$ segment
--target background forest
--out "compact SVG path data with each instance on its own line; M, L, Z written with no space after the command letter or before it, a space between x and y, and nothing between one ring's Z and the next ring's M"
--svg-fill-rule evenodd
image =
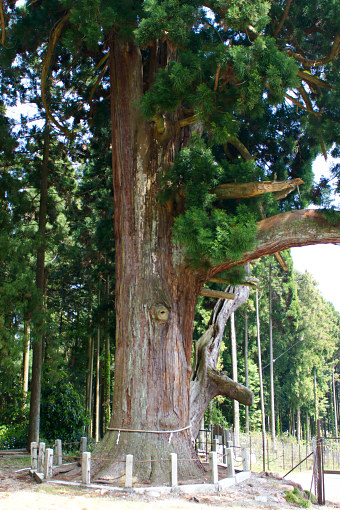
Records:
M11 18L8 43L1 52L0 137L0 448L26 446L31 384L32 345L42 339L42 361L41 437L50 440L57 438L71 441L85 434L98 441L109 423L115 367L115 306L113 205L108 64L104 45L91 23L83 21L86 33L78 47L67 31L55 59L46 44L40 42L30 15L16 26L15 2L7 1L6 17ZM251 264L251 275L258 279L266 413L270 415L269 353L269 272L271 268L275 393L277 432L293 434L301 427L307 435L314 430L316 417L324 417L329 432L334 427L334 400L339 403L340 314L321 297L310 274L295 272L289 251L283 255L289 270L283 270L274 257L265 257ZM244 76L255 88L245 87L244 96L252 114L247 121L253 142L262 152L257 157L264 170L260 177L265 179L270 170L274 180L287 178L286 166L297 167L305 182L300 194L288 197L280 210L306 207L310 202L327 204L331 188L325 179L319 187L312 184L311 163L321 148L326 152L335 138L333 123L306 117L308 108L296 108L294 104L278 107L272 116L272 105L284 99L276 69L287 64L278 60L271 68L271 97L266 111L257 113L258 75ZM235 313L236 323L239 382L245 382L245 314L248 321L248 350L249 386L255 393L255 404L249 410L249 424L251 431L261 428L256 328L255 292L252 288L249 300ZM206 421L232 426L232 401L217 397L206 414ZM196 311L194 339L198 340L207 325L216 300L200 296ZM160 73L156 86L144 97L144 114L151 117L164 92L165 74ZM191 87L189 72L173 65L170 86L177 90L176 101L186 92L181 86ZM253 176L255 163L246 156L245 161L225 165L224 172L233 179L241 167L244 182ZM192 103L201 109L202 118L209 115L210 95L202 85ZM231 373L230 336L227 329L218 367ZM192 154L197 154L217 172L212 153L203 143L194 140ZM239 54L249 43L237 36L234 52L239 75L245 74ZM209 130L214 144L220 146L228 135L212 122ZM279 212L277 201L268 193L261 205L269 214ZM297 79L294 65L281 71L291 78L284 87L292 87ZM185 154L168 178L175 182L186 162ZM197 200L194 174L185 190L193 201ZM326 106L336 113L335 91ZM19 106L20 118L11 119L10 108ZM241 405L241 427L246 428L245 408ZM298 122L304 126L305 135L298 140ZM170 112L174 105L160 104L159 108ZM339 168L335 167L332 174L339 180ZM76 23L82 12L72 12ZM187 236L184 224L178 235ZM254 43L255 55L263 49ZM201 187L205 177L199 167ZM299 155L291 164L290 154ZM260 213L254 200L254 209L260 218ZM282 132L282 141L274 137ZM97 43L101 52L93 50ZM333 156L340 155L333 147ZM277 153L278 143L283 154Z

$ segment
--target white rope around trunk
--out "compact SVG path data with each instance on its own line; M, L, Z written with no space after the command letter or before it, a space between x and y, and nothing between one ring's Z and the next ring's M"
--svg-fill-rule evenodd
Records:
M187 426L179 429L173 430L151 430L131 429L115 428L109 427L108 426L107 431L118 431L118 434L116 444L120 443L119 442L121 432L143 433L162 434L170 434L169 439L169 444L171 441L172 437L174 433L177 433L188 429L192 426L191 424Z

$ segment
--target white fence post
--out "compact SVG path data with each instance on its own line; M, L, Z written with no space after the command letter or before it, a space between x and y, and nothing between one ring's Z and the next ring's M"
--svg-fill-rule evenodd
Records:
M52 477L53 465L53 449L51 448L47 448L45 452L44 467L44 478L49 481Z
M243 442L241 445L242 459L243 471L248 471L249 469L249 454L245 444Z
M213 451L212 450L209 454L209 463L210 479L212 484L217 484L218 482L218 467L217 456L217 452Z
M131 488L133 483L133 455L126 455L126 461L125 480L125 487L127 488Z
M228 448L226 449L227 455L227 476L228 478L233 477L235 476L234 463L233 450L232 448Z
M226 447L227 446L223 445L223 464L227 464L227 458Z
M55 441L55 462L57 466L63 465L62 464L62 440L58 439L56 440Z
M171 453L170 456L170 464L171 462L170 471L170 483L171 487L176 487L178 484L178 473L177 454L175 453Z
M89 452L83 452L82 455L82 483L86 485L89 485L91 481L91 453Z
M87 451L87 437L81 437L80 442L80 452L83 453Z
M43 473L44 471L44 466L45 448L45 444L44 442L40 442L39 444L38 461L37 471L40 473Z
M218 438L214 438L212 444L212 451L218 452L219 448L219 440Z
M33 470L37 470L38 451L38 446L37 442L31 442L31 469Z

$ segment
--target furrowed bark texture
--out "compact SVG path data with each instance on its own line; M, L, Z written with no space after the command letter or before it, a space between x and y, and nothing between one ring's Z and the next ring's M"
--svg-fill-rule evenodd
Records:
M219 353L224 331L227 321L232 313L236 311L241 305L245 303L249 296L249 287L245 286L237 286L235 289L235 299L231 301L223 300L218 300L213 311L208 329L196 343L195 348L195 354L192 378L190 392L191 404L190 406L191 410L190 415L192 428L191 429L193 436L197 436L204 413L211 399L218 395L223 395L247 405L252 405L253 399L253 393L244 386L232 380L226 373L217 371L216 369Z
M170 432L189 426L192 329L196 300L200 286L194 272L186 265L181 251L171 241L172 211L158 203L159 177L173 160L174 154L184 142L185 128L181 132L182 136L159 137L152 123L143 120L136 104L142 93L142 62L139 49L114 40L111 49L111 66L114 194L115 203L116 297L116 328L115 380L112 416L109 428L150 431L170 431L165 434L121 432L118 443L118 431L107 431L94 456L108 457L108 450L112 459L125 458L125 454L133 453L135 457L135 473L137 478L162 479L162 475L168 477L168 464L163 462L144 462L150 460L168 458L170 452L177 452L183 458L193 458L190 429L174 434L169 445ZM108 478L119 475L124 468L123 464L112 463L104 466L98 476ZM189 472L198 470L194 462L186 462L185 470Z

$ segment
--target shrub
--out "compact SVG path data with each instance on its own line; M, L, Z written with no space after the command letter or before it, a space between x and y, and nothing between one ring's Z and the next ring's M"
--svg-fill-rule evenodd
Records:
M64 441L77 441L84 433L88 420L82 400L79 394L70 382L66 379L53 384L43 384L41 407L41 436L48 440L61 439Z

